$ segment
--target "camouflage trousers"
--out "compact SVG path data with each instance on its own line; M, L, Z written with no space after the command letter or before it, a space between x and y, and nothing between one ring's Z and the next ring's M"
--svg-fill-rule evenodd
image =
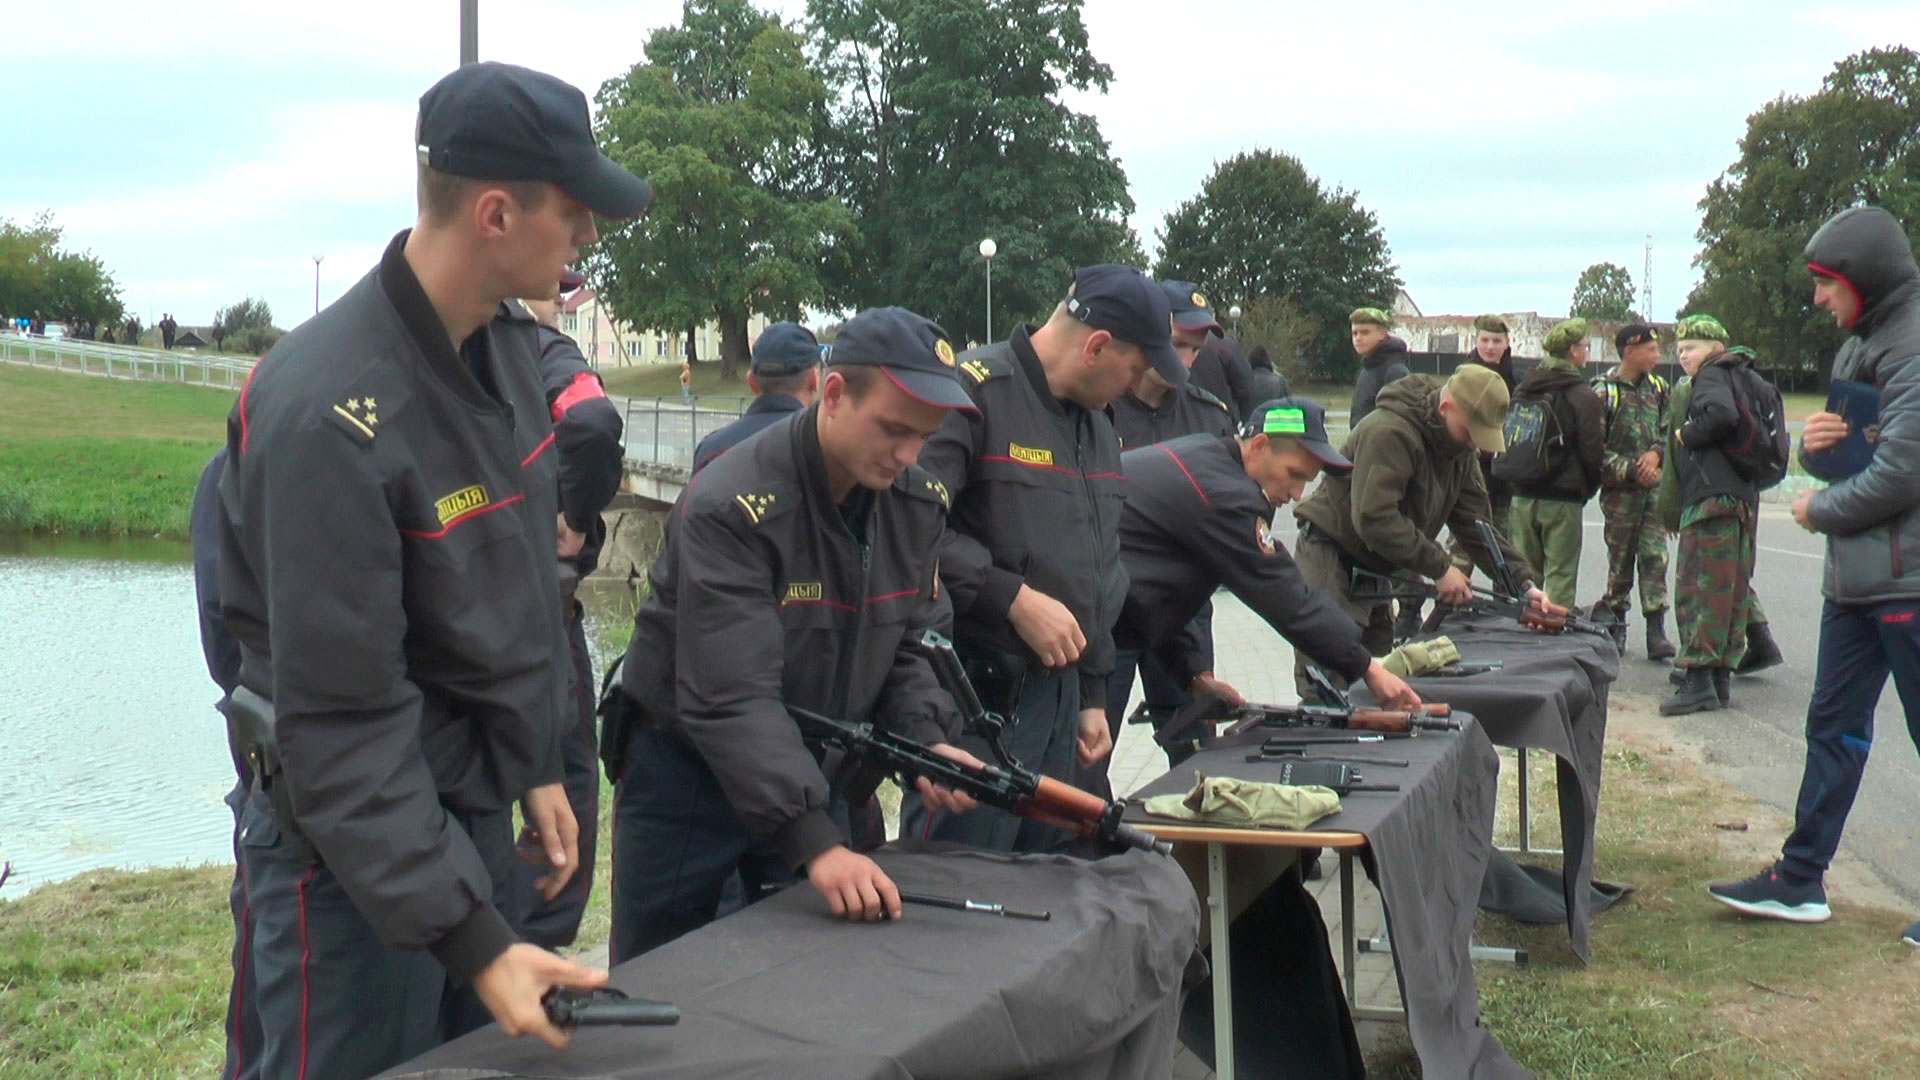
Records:
M1583 504L1518 496L1513 499L1509 520L1512 530L1509 537L1521 555L1540 576L1538 584L1551 602L1570 608L1575 607L1580 556L1583 544Z
M1675 581L1679 652L1675 666L1688 669L1738 666L1746 651L1746 629L1751 618L1750 584L1755 560L1755 507L1740 500L1715 496L1700 507L1698 516L1680 529Z
M1600 500L1605 522L1604 537L1608 552L1608 580L1603 605L1619 612L1628 608L1637 568L1642 612L1649 615L1665 611L1669 605L1667 583L1668 560L1666 532L1655 511L1653 490L1612 489L1601 493Z

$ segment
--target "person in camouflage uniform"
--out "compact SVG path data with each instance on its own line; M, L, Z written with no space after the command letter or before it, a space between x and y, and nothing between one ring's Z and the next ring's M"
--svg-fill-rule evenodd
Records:
M1615 369L1592 383L1603 405L1606 422L1606 447L1603 462L1603 489L1600 499L1605 523L1604 538L1609 552L1607 590L1594 614L1599 618L1603 610L1612 617L1617 642L1624 654L1627 614L1637 564L1648 659L1671 660L1677 651L1665 632L1665 615L1668 607L1666 531L1656 517L1654 490L1661 476L1666 442L1668 385L1652 371L1661 351L1656 330L1642 322L1623 327L1614 337L1621 360Z
M1757 591L1750 583L1748 617L1746 632L1747 648L1745 656L1734 669L1734 673L1743 677L1783 664L1784 656L1770 632L1770 622ZM1668 536L1679 533L1681 514L1679 477L1670 429L1660 479L1654 495L1654 507L1659 526ZM1672 384L1667 403L1668 418L1683 418L1688 411L1692 392L1692 377L1684 375ZM1684 669L1676 665L1670 674L1669 681L1677 687L1684 682Z
M1681 683L1660 709L1664 716L1723 708L1730 702L1730 674L1746 652L1746 626L1750 616L1749 588L1754 562L1758 492L1754 485L1735 470L1722 449L1736 426L1737 406L1733 396L1733 368L1753 362L1751 350L1728 348L1728 331L1711 316L1692 315L1677 326L1681 365L1694 380L1684 422L1674 430L1672 447L1679 487L1679 555L1675 578L1679 618Z

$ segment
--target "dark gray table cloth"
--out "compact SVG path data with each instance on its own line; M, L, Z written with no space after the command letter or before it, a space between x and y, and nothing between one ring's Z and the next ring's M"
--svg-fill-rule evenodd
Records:
M1449 615L1436 633L1452 640L1464 661L1502 661L1502 670L1466 677L1424 677L1409 681L1424 700L1441 701L1474 714L1494 745L1543 749L1556 755L1563 856L1562 879L1571 947L1583 962L1589 961L1593 890L1594 837L1600 791L1609 691L1618 674L1620 656L1608 639L1585 633L1546 635L1524 629L1509 618Z
M1480 1021L1476 986L1469 952L1475 911L1490 852L1498 757L1480 725L1470 722L1459 733L1433 733L1375 744L1333 745L1309 751L1309 757L1337 757L1358 762L1368 783L1398 783L1398 793L1357 792L1344 797L1340 811L1316 824L1313 831L1363 833L1382 899L1410 1035L1427 1080L1506 1080L1533 1076L1511 1058ZM1196 774L1271 781L1278 778L1279 763L1245 761L1248 751L1281 729L1258 729L1222 740L1136 792L1129 801L1190 790ZM1406 760L1408 768L1364 766L1368 758ZM1141 824L1158 822L1132 804L1126 819ZM1295 729L1287 735L1311 739L1316 733Z
M508 1040L495 1026L466 1036L383 1075L391 1080L480 1080L484 1078L766 1078L770 1080L989 1080L1018 1077L1165 1080L1176 1049L1178 1012L1199 928L1198 898L1174 859L1136 853L1090 862L1059 856L1013 856L931 847L920 851L884 850L874 856L902 889L967 897L1052 912L1051 922L1029 922L910 905L898 923L852 924L833 918L816 892L803 883L615 969L609 983L633 995L673 1001L684 1015L676 1028L582 1029L560 1054L531 1039Z

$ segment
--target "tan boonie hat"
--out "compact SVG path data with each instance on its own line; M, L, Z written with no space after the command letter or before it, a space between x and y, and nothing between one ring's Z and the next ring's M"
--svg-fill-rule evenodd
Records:
M1509 392L1498 372L1478 364L1462 365L1444 385L1450 397L1466 416L1472 443L1481 452L1500 453L1506 449L1504 426L1510 402Z

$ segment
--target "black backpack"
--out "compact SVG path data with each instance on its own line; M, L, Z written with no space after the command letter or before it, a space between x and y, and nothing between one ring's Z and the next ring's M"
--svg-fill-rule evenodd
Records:
M1787 475L1790 460L1791 440L1782 397L1779 390L1749 365L1741 364L1730 369L1733 396L1739 416L1733 437L1723 446L1723 453L1736 473L1763 491L1778 485Z
M1493 457L1492 472L1495 478L1514 485L1528 485L1544 483L1555 473L1559 455L1565 441L1553 395L1516 395L1511 404L1504 423L1506 450Z

